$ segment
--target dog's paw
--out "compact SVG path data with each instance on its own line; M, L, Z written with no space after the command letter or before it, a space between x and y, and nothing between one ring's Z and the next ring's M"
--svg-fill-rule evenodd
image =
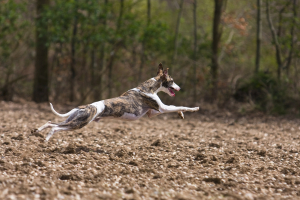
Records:
M179 111L178 114L181 119L184 119L184 115L182 111Z
M38 129L32 129L31 132L31 134L38 133Z
M196 107L192 108L188 108L187 112L188 111L191 112L195 112L199 110L199 107Z

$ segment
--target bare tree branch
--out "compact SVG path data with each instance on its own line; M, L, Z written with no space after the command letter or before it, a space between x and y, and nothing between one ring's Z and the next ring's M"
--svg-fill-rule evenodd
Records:
M271 31L273 40L276 50L276 59L278 67L277 70L277 77L280 81L281 74L282 62L281 56L281 52L279 44L277 35L270 16L269 0L266 0L266 10L268 23Z

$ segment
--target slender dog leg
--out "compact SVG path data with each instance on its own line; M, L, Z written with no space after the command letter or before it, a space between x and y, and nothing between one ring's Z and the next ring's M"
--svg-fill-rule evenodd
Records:
M37 129L32 130L31 132L33 133L37 133L47 128L51 128L59 126L55 124L50 123L52 122L50 121L49 121L42 126Z
M172 105L165 105L156 94L151 94L145 93L145 95L155 100L159 106L159 110L160 114L164 113L177 112L187 112L185 111L191 112L195 112L199 110L199 107L195 107L193 108L178 106L179 107ZM158 113L153 113L156 114Z
M162 113L156 110L150 109L147 113L148 117L151 118L158 115L162 114Z
M150 118L164 113L177 112L178 112L180 117L181 117L183 120L184 116L182 112L187 112L185 111L191 112L195 112L199 110L199 107L191 108L186 107L182 107L170 106L164 105L160 110L162 111L160 112L152 109L147 112L148 117Z
M62 127L56 126L58 127L53 127L48 134L45 140L45 142L49 142L48 141L52 136L55 132L57 132L71 130L71 128L67 127Z
M177 107L172 105L168 106L170 105L162 105L160 109L161 113L179 112L181 111L182 112L195 112L199 110L199 107L190 108L188 107L183 107L181 106Z

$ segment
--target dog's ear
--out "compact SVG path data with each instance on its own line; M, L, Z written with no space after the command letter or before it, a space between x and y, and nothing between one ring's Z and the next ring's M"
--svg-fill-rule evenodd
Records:
M158 75L163 75L163 67L161 62L158 67L157 74Z
M168 70L170 68L168 68L164 70L163 69L163 73L165 76L168 75Z

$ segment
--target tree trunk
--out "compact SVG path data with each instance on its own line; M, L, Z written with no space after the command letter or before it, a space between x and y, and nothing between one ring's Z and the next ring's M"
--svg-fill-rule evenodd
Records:
M261 0L257 0L257 18L256 20L257 24L256 41L256 56L255 69L255 73L258 73L260 66L260 54L261 46L262 32L262 28L261 11Z
M77 31L77 25L78 21L77 14L77 1L79 0L76 0L75 3L76 3L75 8L74 17L74 21L72 34L71 45L71 58L70 69L71 73L70 82L70 94L69 101L72 102L73 102L75 97L74 92L75 79L76 75L75 66L75 47Z
M109 80L107 81L109 82L108 87L109 88L108 93L109 98L112 97L112 86L113 88L112 79L112 70L115 57L116 53L116 52L119 48L120 42L118 41L117 40L115 45L114 43L114 46L110 54L110 58L108 64L108 68L109 72L108 77ZM117 22L117 28L116 33L118 34L120 30L121 26L122 19L124 10L124 0L120 0L120 9L119 16Z
M280 37L281 36L282 22L282 15L285 10L289 5L291 2L290 0L288 1L287 1L283 8L280 9L279 14L278 24L277 37Z
M2 94L4 101L12 101L13 99L13 89L12 84L9 84L10 75L11 75L13 70L11 69L13 68L9 67L8 66L5 80L5 83L1 90L2 90Z
M194 80L193 83L194 93L193 98L194 96L194 102L196 102L197 98L197 81L196 68L197 52L197 20L196 22L197 17L196 12L197 14L197 0L194 0L193 9L193 14L194 30L194 51L193 59L194 61L193 66L194 78L193 76Z
M277 77L279 81L281 76L282 61L281 56L281 52L279 44L277 35L274 27L270 16L269 6L269 2L270 1L266 0L266 8L267 18L272 35L272 36L276 50L276 59L278 67L277 68Z
M96 89L94 88L97 87L97 80L96 76L97 72L96 67L96 61L95 56L96 58L96 54L95 49L97 48L93 46L92 48L91 55L91 64L90 62L91 66L90 64L91 76L91 90L92 90ZM95 100L94 98L93 100Z
M291 35L289 55L288 54L287 62L286 67L285 65L287 75L289 76L290 64L291 66L293 52L294 48L294 31L295 33L294 29L295 27L297 14L296 9L296 0L293 0L293 18L291 30Z
M100 50L100 57L99 68L99 72L96 74L100 74L96 77L98 77L98 80L96 84L96 89L94 91L94 99L97 100L102 100L102 77L104 65L105 53L105 43L104 41L101 45ZM103 24L103 29L106 35L107 18L108 8L108 0L105 0L104 5L105 19L104 17Z
M226 2L223 1L225 0L214 0L215 2L214 14L213 23L213 29L212 36L213 34L212 49L212 55L211 60L212 58L211 71L212 84L211 99L212 101L216 99L217 95L217 88L218 76L219 62L218 55L219 45L222 33L220 26L221 21L221 17L223 9L225 6Z
M99 71L99 75L98 79L99 78L97 82L97 87L95 88L97 88L94 92L94 98L97 100L102 100L102 71L104 67L105 51L105 42L103 42L100 49L100 56Z
M141 80L143 68L146 55L145 54L145 45L146 39L144 38L142 42L141 57L141 61L139 71L137 83L138 84ZM146 27L147 29L150 24L151 16L151 1L149 0L147 0L147 23Z
M182 13L184 0L181 0L180 3L179 8L179 12L177 18L175 33L174 44L174 51L173 58L172 62L174 63L177 57L178 43L178 35L180 23L180 21Z
M49 5L49 0L37 0L36 5L37 16L36 21L36 50L35 67L34 76L33 97L33 101L38 102L47 102L48 100L49 93L48 82L48 50L47 41L48 39L46 34L47 30L47 24L42 22L41 16L43 12L45 7Z

